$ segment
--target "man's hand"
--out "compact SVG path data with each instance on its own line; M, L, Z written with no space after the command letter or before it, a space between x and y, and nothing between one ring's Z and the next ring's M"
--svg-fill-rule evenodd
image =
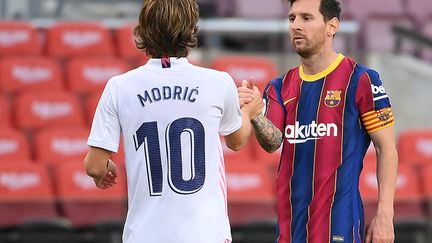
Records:
M251 120L258 116L258 115L262 113L263 107L264 107L260 91L258 89L254 84L254 83L253 79L248 81L244 80L242 82L242 86L238 88L239 95L240 105L242 112L246 112Z
M377 216L373 219L369 227L367 234L365 243L393 243L395 238L394 233L393 218L393 214L391 213L382 213L378 212Z
M117 184L116 179L118 175L117 172L115 163L110 159L108 159L107 164L107 168L106 166L107 171L105 175L102 178L98 179L94 179L95 183L97 187L103 189L107 189L112 187Z
M239 98L240 108L243 108L244 105L249 103L252 102L254 93L254 88L253 90L254 84L254 80L252 79L250 80L244 80L243 79L242 84L238 89Z

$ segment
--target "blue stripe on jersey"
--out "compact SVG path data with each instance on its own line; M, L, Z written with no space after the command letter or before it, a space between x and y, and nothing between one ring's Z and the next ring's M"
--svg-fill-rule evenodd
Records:
M292 184L291 188L292 192L291 198L293 215L292 218L292 243L305 243L307 240L307 224L309 216L308 209L312 199L313 191L313 175L315 154L309 151L315 151L315 140L306 141L308 142L296 144L296 149L294 161L294 173L292 179ZM297 114L297 121L302 125L307 125L316 120L321 97L321 93L324 82L324 78L314 82L302 82L301 93L298 105ZM310 135L305 134L306 137L310 137Z
M331 214L332 221L330 239L332 240L333 236L340 236L344 238L344 242L361 242L359 232L363 239L363 207L358 189L360 172L362 167L362 160L370 142L369 137L359 121L359 113L356 104L356 91L358 86L358 82L361 75L365 70L362 66L356 66L346 93L346 103L343 120L343 142L342 147L344 163L340 166L337 173L336 192ZM333 243L338 243L338 241L330 241ZM352 131L358 130L357 133Z

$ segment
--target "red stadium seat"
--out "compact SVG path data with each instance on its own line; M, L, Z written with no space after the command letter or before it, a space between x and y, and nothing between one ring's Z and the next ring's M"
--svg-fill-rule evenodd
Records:
M24 161L28 161L30 158L30 153L28 141L26 137L22 132L8 128L0 128L0 162L5 162L12 163Z
M88 176L81 161L72 161L68 163L57 164L55 171L55 179L57 187L57 194L60 201L60 205L65 217L69 219L74 225L79 227L84 226L88 226L105 221L117 221L122 222L126 214L126 184L125 175L119 166L119 176L117 180L117 184L112 188L104 190L97 188L94 183L93 179Z
M11 123L10 114L10 109L8 100L4 96L0 95L0 129L2 129L6 127L10 127Z
M420 182L414 168L408 164L399 164L398 169L398 173L396 185L395 200L394 206L395 214L395 220L399 222L420 220L424 218L424 214L422 206L422 195L420 189ZM376 212L378 200L378 186L376 174L376 163L365 164L360 178L360 189L364 203L365 213L365 220L366 224L370 223Z
M47 46L47 54L54 57L63 58L68 58L74 56L103 55L113 55L114 53L111 35L108 29L104 26L96 23L82 22L62 22L64 23L59 23L47 29L47 38L46 42Z
M2 77L0 80L0 90L11 93L24 91L51 90L59 90L63 88L63 81L61 69L58 63L51 59L44 57L9 57L0 61L0 73Z
M28 55L35 55L40 53L41 48L36 29L30 24L25 22L1 21L0 24L0 56L21 54Z
M66 68L66 72L68 84L70 90L79 94L100 93L105 86L108 80L112 77L123 73L129 70L129 65L124 61L115 58L93 57L79 57L71 60L68 64Z
M66 128L58 127L56 128L46 129L36 132L34 139L35 157L37 161L50 164L61 163L72 160L79 161L83 161L88 151L87 140L89 133L89 129L80 127L72 128L68 127Z
M424 194L426 200L427 210L428 208L429 217L432 217L432 170L432 164L428 165L425 165L421 171L422 185L422 190Z
M228 148L225 143L224 138L225 137L221 136L222 151L225 163L227 164L228 163L233 164L242 162L243 163L252 163L254 162L253 153L252 148L253 150L252 144L250 141L245 147L238 151L235 151Z
M80 104L77 97L69 93L57 91L46 91L42 92L28 92L20 94L15 100L15 106L14 113L16 125L22 129L30 130L56 126L82 126L84 122Z
M243 162L239 163L226 163L226 180L228 192L228 207L231 223L234 225L253 223L268 221L272 221L276 219L276 212L275 195L272 180L275 178L270 178L270 176L265 165L257 163L250 163Z
M257 86L260 90L262 92L269 81L277 77L277 69L274 63L270 60L262 57L246 56L222 56L214 59L212 63L211 67L218 70L228 72L233 78L237 85L237 87L241 85L242 80L252 77L254 78Z
M122 57L130 59L139 59L143 57L141 56L146 56L144 52L140 51L135 45L135 38L133 34L133 31L135 26L133 25L124 25L116 30L115 34L115 38L117 46L118 54Z
M86 120L89 125L93 124L92 123L93 118L98 104L101 96L101 94L95 93L86 98L85 103L85 110Z
M400 133L398 137L398 145L399 161L402 163L427 164L427 163L432 164L432 129L420 129L418 130L411 130Z
M15 226L29 221L42 220L57 218L58 214L56 210L53 190L51 181L47 170L44 165L21 163L0 163L0 227Z

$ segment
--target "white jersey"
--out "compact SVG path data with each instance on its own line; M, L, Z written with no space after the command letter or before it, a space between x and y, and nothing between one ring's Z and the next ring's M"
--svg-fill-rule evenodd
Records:
M98 104L88 142L90 146L98 147L115 152L118 150L120 136L122 132L124 140L128 189L128 212L123 235L123 243L223 243L231 241L230 227L227 212L227 196L224 164L220 140L220 135L229 135L240 128L242 122L236 87L231 77L226 73L191 65L186 58L171 58L169 59L152 59L145 65L109 80Z

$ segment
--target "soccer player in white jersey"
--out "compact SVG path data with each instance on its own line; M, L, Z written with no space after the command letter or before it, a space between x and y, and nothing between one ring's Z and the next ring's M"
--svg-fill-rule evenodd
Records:
M96 110L88 143L90 147L84 162L88 175L94 178L97 187L104 189L115 185L117 176L115 163L109 159L112 153L118 150L120 135L124 138L128 192L128 213L124 228L123 243L222 243L231 242L230 226L227 211L227 195L223 156L219 135L223 135L227 146L235 151L241 149L248 140L251 130L250 120L258 115L256 112L263 104L258 90L255 86L256 94L249 103L240 109L238 94L233 79L226 73L191 65L186 58L189 49L197 46L197 36L198 7L195 0L145 0L140 14L139 23L134 32L137 39L137 47L145 51L151 58L147 64L123 74L112 78L107 83Z

